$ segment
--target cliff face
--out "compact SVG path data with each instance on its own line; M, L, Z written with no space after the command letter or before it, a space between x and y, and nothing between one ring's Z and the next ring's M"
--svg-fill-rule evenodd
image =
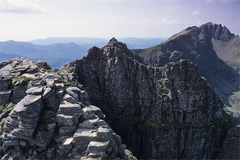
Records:
M80 84L72 81L63 73L59 73L53 72L47 64L43 62L34 62L21 57L13 60L0 63L1 79L0 87L1 99L0 122L1 120L0 133L0 151L2 159L47 159L70 158L84 159L85 158L97 158L99 157L111 159L127 159L128 157L125 153L126 146L121 143L121 138L113 131L105 120L105 116L99 108L90 104L88 95Z
M228 117L223 109L224 105L204 79L199 76L198 67L189 61L183 60L176 62L167 64L163 67L154 67L146 66L133 58L138 56L125 48L123 44L112 39L109 44L101 49L95 47L89 50L88 55L82 59L67 64L61 69L71 71L73 79L83 84L87 91L93 104L98 105L104 112L114 130L123 138L123 142L140 158L166 159L169 158L184 158L205 159L215 158L221 149L222 143L228 129Z
M220 25L212 24L213 23L208 23L198 27L190 27L184 30L173 36L166 41L156 46L150 48L139 50L135 50L133 51L142 57L145 64L152 66L162 67L166 64L170 62L175 62L181 59L187 59L198 65L199 69L200 75L206 78L207 82L212 86L215 91L225 104L229 105L231 103L228 98L235 92L239 91L240 77L237 71L236 71L225 63L224 64L225 59L222 57L232 57L231 59L237 60L237 55L239 55L239 46L235 43L237 36L233 35L227 28ZM234 44L227 47L226 44Z

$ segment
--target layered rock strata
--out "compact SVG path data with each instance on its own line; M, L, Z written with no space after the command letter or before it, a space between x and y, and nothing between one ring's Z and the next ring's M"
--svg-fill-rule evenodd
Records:
M2 99L2 103L9 103L17 102L13 108L9 108L7 115L1 121L1 135L0 139L1 145L0 150L2 159L52 159L67 158L82 159L91 158L116 159L129 159L125 152L126 145L122 144L121 139L111 128L105 120L105 116L99 108L90 104L88 96L80 84L72 81L66 76L62 74L53 73L49 67L45 68L39 68L47 65L39 65L29 60L22 58L18 58L11 61L0 63L1 68L1 78L2 82L0 90L12 89L20 80L26 80L26 76L31 78L25 84L21 86L23 94L21 101L11 101L16 99L11 97L15 94L11 93L9 98ZM13 83L13 77L20 78ZM17 70L21 67L21 71ZM9 65L7 68L5 64Z

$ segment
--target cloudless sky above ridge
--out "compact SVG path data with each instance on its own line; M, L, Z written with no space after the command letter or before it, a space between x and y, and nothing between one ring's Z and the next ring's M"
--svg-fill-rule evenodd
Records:
M240 0L0 0L0 41L12 40L27 41L34 39L52 37L100 37L104 38L119 37L146 37L150 38L161 37L168 37L190 26L196 25L197 26L209 22L226 25L231 32L240 35Z

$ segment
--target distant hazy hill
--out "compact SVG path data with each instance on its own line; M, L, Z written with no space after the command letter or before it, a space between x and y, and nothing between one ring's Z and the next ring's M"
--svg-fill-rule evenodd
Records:
M47 62L54 68L58 68L60 67L67 62L72 61L76 59L81 58L86 54L86 50L78 45L74 43L61 43L43 46L44 45L37 45L25 42L7 41L5 42L0 42L0 59L1 61L14 58L20 56L29 58L35 60L43 60Z
M240 98L236 93L239 89L240 81L240 77L238 73L233 69L223 62L230 59L232 63L233 62L237 62L235 57L239 57L239 41L239 37L233 34L225 27L211 23L207 23L199 27L190 27L173 36L166 41L160 44L150 48L139 50L133 50L137 53L142 57L145 63L154 66L163 66L168 63L177 61L181 59L188 59L197 64L200 72L214 88L216 92L222 99L226 104L237 105ZM229 98L231 94L235 94L234 102ZM227 59L223 57L231 57Z
M101 47L105 46L107 44L108 40L109 39L95 38L77 37L52 37L54 38L39 39L31 41L29 42L31 43L39 45L48 45L56 43L66 43L73 42L79 45L87 50L88 49L94 46ZM118 38L119 40L123 42L131 49L139 49L151 47L160 43L166 39L163 38Z
M0 61L4 61L9 60L15 58L20 57L20 55L12 54L0 52Z

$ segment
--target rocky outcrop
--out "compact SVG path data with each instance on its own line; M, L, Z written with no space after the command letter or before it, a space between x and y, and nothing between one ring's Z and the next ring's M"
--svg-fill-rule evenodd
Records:
M220 40L225 42L230 40L234 38L236 36L230 32L227 27L223 26L220 23L219 25L211 23L210 21L209 23L207 23L199 27L199 28L204 35L207 36L208 36L209 39L214 38L216 40Z
M18 58L11 61L0 63L1 68L2 77L1 90L5 90L14 88L18 84L24 94L19 102L13 96L13 91L8 99L1 98L3 103L17 102L15 106L7 110L7 115L1 114L1 123L0 152L3 159L57 159L61 158L80 159L91 158L116 159L129 159L125 152L126 145L122 144L121 139L112 129L105 120L105 116L99 108L90 104L88 95L80 84L72 81L65 75L52 72L48 66L42 62L40 66L29 60L22 58ZM29 80L24 85L19 84L25 76L33 77ZM12 79L17 78L16 81Z
M101 49L95 47L89 50L88 55L82 59L67 64L61 69L67 71L71 71L72 79L82 83L90 97L92 103L100 107L104 112L114 130L123 138L123 142L127 144L139 158L150 159L180 159L184 158L199 159L207 159L216 158L222 146L222 141L226 136L228 129L229 117L223 109L224 105L208 84L205 79L200 77L197 66L189 61L183 60L176 62L167 64L163 67L151 67L143 64L133 58L135 54L122 46L122 43L112 39L109 44Z

